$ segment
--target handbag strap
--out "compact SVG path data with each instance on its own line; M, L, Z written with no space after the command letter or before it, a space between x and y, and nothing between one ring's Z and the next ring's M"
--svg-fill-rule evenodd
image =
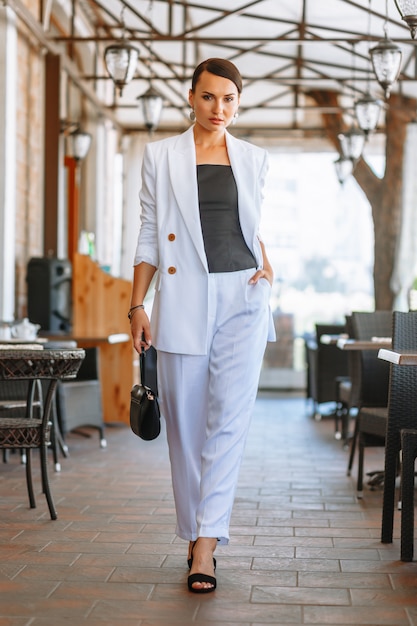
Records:
M140 375L141 385L145 386L145 364L146 352L143 346L142 348L139 356L140 370Z

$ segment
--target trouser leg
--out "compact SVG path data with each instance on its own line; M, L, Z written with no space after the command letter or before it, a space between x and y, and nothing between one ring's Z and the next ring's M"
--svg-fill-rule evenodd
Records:
M161 384L162 410L166 420L172 470L173 485L178 519L177 532L183 539L193 540L198 536L216 537L225 544L229 537L229 526L239 469L256 393L267 334L269 288L265 282L254 286L248 284L251 271L210 276L210 325L208 354L203 356L175 355L160 352L158 363L158 379Z
M206 431L208 396L208 357L202 356L179 355L158 351L157 367L161 412L166 422L174 497L177 517L176 533L182 538L188 540L195 540L197 536L196 510L200 497L201 451L205 441Z

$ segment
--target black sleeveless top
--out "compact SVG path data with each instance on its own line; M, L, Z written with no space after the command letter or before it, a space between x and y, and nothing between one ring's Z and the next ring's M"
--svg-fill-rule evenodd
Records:
M210 273L229 272L237 271L256 267L256 260L245 241L241 229L238 212L238 192L231 167L227 165L217 165L206 164L197 166L197 175L199 198L200 217L205 250Z

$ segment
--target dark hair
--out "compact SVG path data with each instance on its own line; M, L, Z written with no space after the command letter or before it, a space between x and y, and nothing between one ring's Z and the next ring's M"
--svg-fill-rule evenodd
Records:
M191 91L194 91L202 72L207 71L212 74L231 80L236 85L239 95L242 91L242 78L238 69L231 61L219 58L209 58L198 65L195 70L192 79Z

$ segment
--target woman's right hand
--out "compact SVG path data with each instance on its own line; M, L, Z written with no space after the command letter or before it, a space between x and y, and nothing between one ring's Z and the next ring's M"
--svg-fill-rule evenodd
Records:
M144 309L136 311L131 320L131 333L135 350L140 353L144 347L146 351L152 345L149 319Z

